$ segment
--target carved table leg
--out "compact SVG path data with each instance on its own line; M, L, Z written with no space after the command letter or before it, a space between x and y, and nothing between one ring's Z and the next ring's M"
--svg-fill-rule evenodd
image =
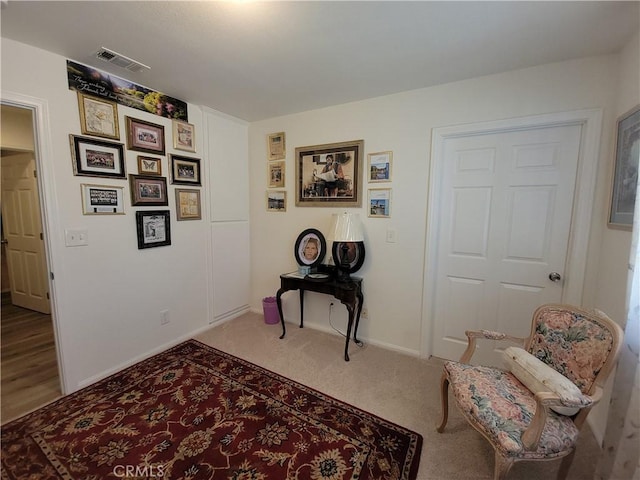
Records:
M278 338L283 339L286 333L284 318L282 308L281 296L284 291L282 288L277 291L276 300L279 313L282 327L282 335Z

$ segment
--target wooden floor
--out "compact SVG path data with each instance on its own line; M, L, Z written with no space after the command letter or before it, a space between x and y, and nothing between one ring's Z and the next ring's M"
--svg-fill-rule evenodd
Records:
M51 401L61 395L55 346L51 316L14 306L7 295L3 293L1 309L0 389L0 403L1 409L0 422L4 423Z

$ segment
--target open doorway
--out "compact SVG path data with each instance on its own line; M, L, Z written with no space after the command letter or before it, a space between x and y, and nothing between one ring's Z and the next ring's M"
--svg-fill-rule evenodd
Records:
M37 152L35 124L31 108L2 103L0 112L2 124L1 164L2 186L1 208L2 244L1 261L2 265L1 344L1 419L3 423L54 399L61 395L59 368L53 324L45 244L45 233L41 212L40 189L37 179Z

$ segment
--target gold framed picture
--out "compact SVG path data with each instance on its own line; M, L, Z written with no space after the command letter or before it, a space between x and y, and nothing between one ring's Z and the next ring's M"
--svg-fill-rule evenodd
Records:
M286 212L286 193L288 192L282 190L276 191L271 190L266 192L267 200L267 211L274 212Z
M141 175L145 175L158 176L162 175L161 159L160 158L141 156L137 156L138 164L138 173Z
M176 201L176 213L178 221L189 220L201 220L201 208L200 191L196 189L175 189Z
M268 187L272 188L285 187L285 161L278 161L269 163L268 168Z
M173 120L172 124L173 140L173 145L174 149L192 152L196 152L195 143L195 129L194 125L185 122Z
M82 135L83 134L120 140L117 103L78 92L77 94Z
M268 135L268 158L270 161L284 159L286 150L285 141L285 132L279 132Z

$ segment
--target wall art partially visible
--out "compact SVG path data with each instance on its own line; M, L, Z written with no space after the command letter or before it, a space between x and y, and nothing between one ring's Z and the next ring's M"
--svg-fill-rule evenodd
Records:
M154 211L136 211L136 218L137 236L138 244L138 249L143 249L171 245L170 210L156 210Z
M364 143L363 139L354 141L295 148L297 185L296 196L296 206L339 206L360 207L362 194L360 184Z
M640 151L640 105L618 118L617 125L617 134L615 160L615 166L611 196L610 213L608 227L631 230L633 223L635 203L637 192Z
M81 184L81 188L83 209L83 214L88 215L103 215L124 214L124 187L88 184Z
M119 143L72 135L69 135L74 175L117 178L126 179L126 174L123 144Z
M116 103L103 99L86 95L82 93L77 92L81 129L82 134L108 138L120 140L118 111Z

